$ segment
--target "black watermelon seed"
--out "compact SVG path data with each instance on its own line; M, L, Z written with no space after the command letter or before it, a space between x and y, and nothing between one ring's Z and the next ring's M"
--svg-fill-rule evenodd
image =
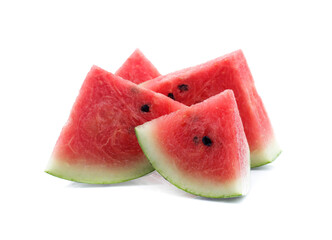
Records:
M212 142L210 138L206 136L205 135L202 139L203 144L207 146L211 146L212 144Z
M199 143L199 139L196 135L193 139L193 141L196 145L197 144Z
M141 110L143 112L149 112L150 110L149 111L149 107L146 103L145 105L142 105Z
M174 96L173 93L168 93L168 95L167 96L172 99L174 100Z
M178 90L179 88L180 92L188 91L189 90L188 85L184 84L180 84L182 85L178 85Z

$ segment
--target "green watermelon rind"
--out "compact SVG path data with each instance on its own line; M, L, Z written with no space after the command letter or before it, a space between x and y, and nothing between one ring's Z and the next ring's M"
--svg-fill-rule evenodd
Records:
M69 177L75 175L73 172L69 171L64 171L62 174L60 169L60 171L55 169L51 167L49 167L44 171L47 173L53 176L63 179L71 181L80 183L93 184L113 184L125 182L139 178L144 176L154 171L154 168L150 165L149 168L145 167L143 171L137 171L137 167L133 167L133 169L136 174L132 174L132 176L126 175L126 177L122 178L117 178L116 180L112 179L112 174L106 176L106 173L103 181L100 178L101 178L99 175L99 180L95 178L90 178L86 177L82 178L76 177ZM80 168L76 167L76 170ZM106 167L105 170L107 170ZM52 160L55 161L57 160Z
M266 165L267 164L271 163L278 158L278 157L282 152L281 148L280 147L275 139L272 139L267 146L266 146L261 150L256 150L251 152L250 157L251 161L250 162L251 168L254 168Z
M139 175L139 176L128 179L116 181L104 181L100 182L96 181L96 182L92 180L93 181L82 181L67 177L66 177L59 175L55 174L50 171L45 170L45 172L51 175L62 179L71 181L80 183L95 184L113 184L125 182L132 180L134 180L144 176L154 171L154 169L148 172L143 174L144 175Z
M276 154L275 157L270 160L266 162L263 162L263 163L251 166L251 168L254 168L266 165L271 163L275 161L273 160L276 160L282 152L282 150L280 150L278 154L277 152L277 156Z
M188 193L193 194L200 197L217 199L218 198L231 198L240 197L246 195L246 193L238 193L228 194L214 195L202 194L200 193L187 188L185 188L176 183L175 182L171 177L167 177L164 171L158 167L158 166L154 160L150 157L148 152L146 150L144 142L141 137L138 128L139 126L135 128L135 132L138 140L139 145L140 145L142 150L146 157L157 172L165 179L176 187ZM149 122L145 124L143 125L149 124Z

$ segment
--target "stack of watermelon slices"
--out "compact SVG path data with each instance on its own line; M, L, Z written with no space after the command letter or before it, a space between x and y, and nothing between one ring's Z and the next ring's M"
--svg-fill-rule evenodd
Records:
M239 50L206 63L162 76L147 58L137 49L114 75L94 65L86 77L71 111L69 118L61 132L46 170L49 174L72 181L97 184L107 184L123 182L146 175L155 169L166 179L181 189L196 195L214 198L221 198L243 196L248 192L250 168L260 166L271 162L279 155L281 151L275 139L272 127L262 102L256 91L252 77L243 53Z

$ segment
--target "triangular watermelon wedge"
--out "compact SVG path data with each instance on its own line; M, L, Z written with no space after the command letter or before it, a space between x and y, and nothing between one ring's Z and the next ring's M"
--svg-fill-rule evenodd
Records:
M94 65L88 74L82 86L78 96L72 108L68 121L62 130L55 147L48 166L46 172L52 175L69 180L88 183L115 183L135 179L154 170L142 152L137 141L134 130L135 127L153 119L185 107L185 106L162 95L140 87L133 83L116 76Z
M139 49L136 49L132 54L123 64L116 72L115 75L119 76L125 79L133 82L137 84L141 83L146 81L157 77L161 75L160 74L153 64L147 59Z
M161 93L189 106L193 104L198 103L227 89L233 90L236 99L251 153L251 167L257 167L272 162L280 154L281 150L275 138L274 132L268 116L262 101L255 88L254 81L242 51L239 50L226 55L197 66L181 70L176 72L161 76L141 84L140 85L148 89Z
M226 91L188 108L180 110L153 120L135 128L136 134L140 145L143 151L155 169L165 178L179 188L199 196L214 198L223 198L241 196L246 194L249 188L250 159L249 158L250 152L233 92L227 89Z

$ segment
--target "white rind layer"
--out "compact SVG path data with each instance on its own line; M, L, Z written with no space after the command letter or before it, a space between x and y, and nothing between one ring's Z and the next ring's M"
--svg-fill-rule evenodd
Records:
M263 150L257 150L251 151L251 157L250 155L251 163L251 168L258 167L272 162L280 155L282 151L279 145L275 139L274 137Z
M162 149L155 137L154 125L149 122L135 128L136 134L138 138L138 141L143 151L155 169L167 180L177 187L187 192L197 195L210 198L226 198L246 195L249 190L250 174L250 167L248 163L246 169L242 172L242 176L235 180L221 183L219 182L214 182L202 178L198 179L192 176L184 175L175 165L171 165L170 157ZM249 163L249 150L247 154Z
M131 180L146 175L154 170L150 163L149 164L145 158L137 163L129 167L123 168L111 168L107 166L97 165L75 164L70 164L60 159L55 158L51 158L45 172L57 177L72 181L85 183L96 184L109 184L122 182Z

